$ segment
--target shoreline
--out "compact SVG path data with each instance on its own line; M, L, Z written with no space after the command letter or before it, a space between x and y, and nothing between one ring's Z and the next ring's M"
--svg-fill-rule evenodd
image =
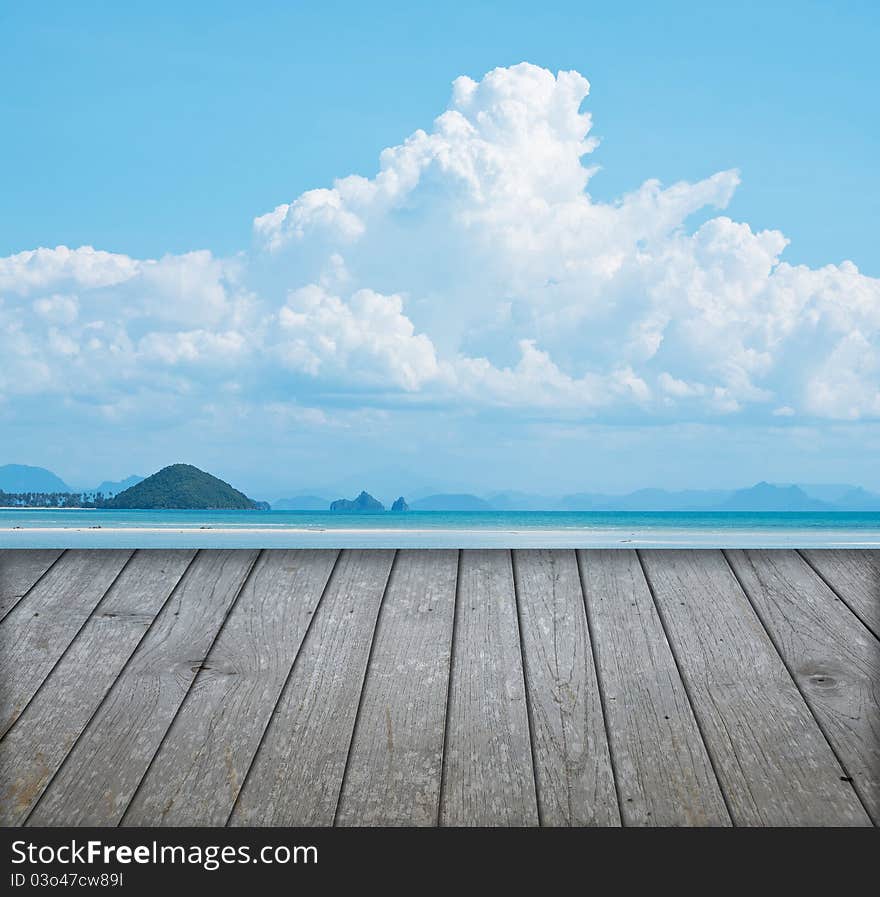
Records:
M574 528L503 528L455 529L433 528L275 527L271 528L214 526L174 527L31 526L27 527L0 527L0 549L21 548L63 549L90 548L398 548L499 548L631 548L825 548L880 549L880 529L813 529L793 528L753 529L658 527L654 528L608 527Z
M60 507L52 506L0 506L0 511L87 511L92 512L105 509L91 507L71 506Z
M733 533L758 537L771 532L785 533L804 532L804 528L777 526L764 528L710 527L686 527L664 526L634 528L621 526L587 527L491 527L467 528L437 527L339 527L315 525L293 526L278 524L267 526L231 526L205 524L189 526L174 525L162 526L106 526L99 524L91 526L0 526L0 534L14 532L52 533L85 532L160 534L184 534L213 533L221 535L245 534L250 535L262 533L277 535L285 533L298 534L338 533L347 535L356 534L415 534L419 535L438 534L477 535L484 533L518 535L545 533L550 534L570 534L621 533L625 532L714 534ZM810 532L850 534L858 532L880 540L880 530L866 530L817 527Z

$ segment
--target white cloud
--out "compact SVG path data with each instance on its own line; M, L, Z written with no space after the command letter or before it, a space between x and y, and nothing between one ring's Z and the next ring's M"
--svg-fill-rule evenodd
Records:
M684 420L736 415L770 419L798 415L849 420L880 416L880 281L862 275L852 262L812 269L783 262L786 237L717 215L691 230L688 217L707 208L725 209L740 180L736 170L665 187L653 179L611 204L589 196L594 150L590 115L580 109L590 86L578 72L552 72L525 64L455 81L449 106L430 127L383 151L375 177L349 176L286 201L253 221L257 248L249 255L222 260L205 251L140 260L87 247L40 249L0 259L0 349L8 363L0 374L0 396L46 394L136 413L138 396L166 390L207 406L234 378L237 402L315 408L324 399L355 406L367 392L374 407L417 401L469 408L492 407L529 409L548 415Z
M706 393L706 389L704 385L699 383L690 383L673 377L665 371L660 373L657 379L660 389L666 394L675 398L687 398L697 396L701 396Z
M195 364L204 361L211 363L236 364L240 362L242 354L248 349L244 335L234 331L215 333L202 330L169 333L151 332L139 341L137 351L142 358L174 366L181 363Z
M137 261L126 256L96 250L88 245L73 250L62 245L54 249L42 248L23 252L0 259L0 294L8 291L23 295L65 284L88 288L103 287L121 283L136 275L139 265Z
M864 417L880 417L880 354L876 342L872 344L861 332L853 331L840 340L807 383L805 405L807 410L821 417L852 420Z
M438 375L438 366L434 346L424 334L415 334L412 322L402 313L402 298L394 295L386 296L364 288L356 292L346 301L328 294L322 287L311 285L293 291L279 313L280 339L277 349L282 362L293 369L317 378L324 377L345 381L353 369L371 385L396 387L409 391L415 390Z
M77 318L79 309L78 301L75 296L71 296L59 294L55 294L36 300L33 305L34 310L39 316L54 323L71 325Z
M522 340L519 345L520 358L515 366L499 369L484 358L460 357L443 369L458 396L473 402L512 407L526 407L577 410L591 415L617 401L646 405L651 397L651 388L627 365L602 376L590 373L575 379L560 369L546 352L539 349L532 340Z

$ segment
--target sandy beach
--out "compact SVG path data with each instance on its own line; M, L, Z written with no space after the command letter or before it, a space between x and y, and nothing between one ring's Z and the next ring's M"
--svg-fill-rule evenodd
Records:
M445 528L374 528L271 525L258 527L201 525L190 527L131 526L127 527L0 526L0 548L127 548L138 547L171 548L307 548L330 547L361 548L636 548L880 548L880 531L833 529L697 529L689 528L623 529L599 528L567 529Z

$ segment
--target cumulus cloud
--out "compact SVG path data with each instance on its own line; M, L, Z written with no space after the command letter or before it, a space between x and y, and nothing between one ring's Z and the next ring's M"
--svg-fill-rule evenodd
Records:
M23 252L4 258L0 258L0 292L8 292L25 295L64 283L85 288L103 287L121 283L136 275L139 262L124 255L98 251L88 245L74 250L61 246L54 249L41 248Z
M412 323L402 312L403 303L400 296L385 296L367 289L357 290L347 302L328 294L321 286L311 285L292 291L277 317L280 329L279 356L287 366L312 376L346 380L352 370L358 371L362 377L379 386L391 385L412 392L437 376L438 366L433 343L423 334L416 334Z
M737 415L772 419L804 417L855 419L880 416L880 281L862 275L851 261L816 269L785 263L786 236L775 230L758 231L721 213L691 228L694 213L726 208L740 180L736 170L666 187L653 179L609 204L589 195L596 146L590 114L582 109L590 88L582 75L523 64L454 82L449 106L431 125L381 153L375 176L352 175L283 202L254 220L255 245L249 253L225 260L203 251L145 261L89 248L39 249L0 259L0 348L8 362L0 376L0 396L44 394L129 410L139 393L167 392L205 402L234 379L237 401L317 404L317 396L356 406L368 394L372 407L422 401L469 408L500 407L552 415L681 420Z
M852 331L835 345L832 351L821 363L807 385L806 408L818 416L839 419L858 419L862 417L880 417L880 354L875 341L872 345L860 331Z

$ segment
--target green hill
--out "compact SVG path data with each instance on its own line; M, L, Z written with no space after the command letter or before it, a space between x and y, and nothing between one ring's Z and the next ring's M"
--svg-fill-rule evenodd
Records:
M254 501L225 482L191 465L183 464L174 464L163 469L133 486L123 491L105 503L104 507L114 509L188 509L211 510L227 509L254 510L261 509L265 505Z

